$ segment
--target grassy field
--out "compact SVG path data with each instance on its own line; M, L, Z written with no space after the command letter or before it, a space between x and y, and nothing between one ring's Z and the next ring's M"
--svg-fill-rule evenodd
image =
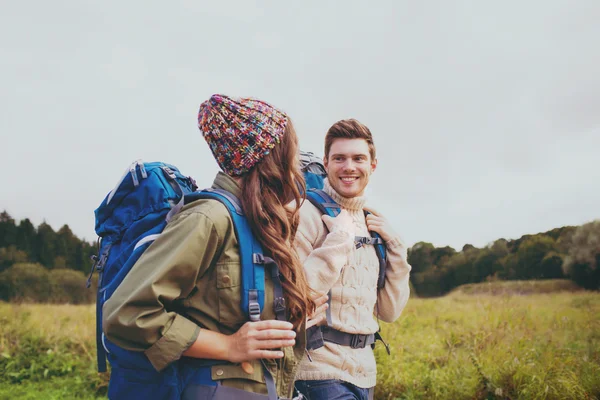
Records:
M600 294L581 291L522 295L472 295L470 291L458 291L442 298L430 299L411 299L401 318L395 324L382 324L383 336L393 349L390 357L379 344L376 351L379 364L379 375L376 398L381 399L600 399ZM88 399L105 398L107 379L95 373L94 306L16 305L0 303L0 395L0 399Z

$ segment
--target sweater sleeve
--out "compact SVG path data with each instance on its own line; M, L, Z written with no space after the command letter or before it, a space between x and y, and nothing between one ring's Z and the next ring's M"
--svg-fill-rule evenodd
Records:
M200 329L196 324L180 314L169 310L172 302L186 296L192 291L198 279L210 265L219 247L219 239L212 222L208 217L200 213L190 213L176 217L142 255L109 300L103 306L103 329L107 337L119 346L133 350L144 351L155 368L160 371L170 363L180 358L182 353L196 340Z
M304 267L309 286L319 296L327 293L339 278L342 268L348 264L354 245L354 238L351 233L340 231L328 232L321 218L321 213L311 204L305 204L301 208L299 225L294 243L295 248Z
M407 250L405 246L398 237L386 242L388 260L385 277L385 286L378 291L378 299L377 306L375 310L379 318L386 322L393 322L400 316L410 296L409 279L411 268L407 261Z

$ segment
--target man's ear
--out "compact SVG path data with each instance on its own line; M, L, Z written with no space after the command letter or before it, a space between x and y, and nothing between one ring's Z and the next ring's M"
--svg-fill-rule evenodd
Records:
M371 162L371 173L373 173L376 169L378 161L379 160L375 159Z
M328 162L327 158L323 158L323 164L325 168L326 172L328 172Z

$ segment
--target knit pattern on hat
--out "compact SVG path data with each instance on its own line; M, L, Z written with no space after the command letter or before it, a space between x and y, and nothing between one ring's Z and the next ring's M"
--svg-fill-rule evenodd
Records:
M286 114L267 103L256 99L246 98L232 98L224 95L216 94L200 105L198 117L198 126L209 146L217 162L223 171L229 175L236 177L242 175L248 171L268 154L280 140L284 133L287 122Z

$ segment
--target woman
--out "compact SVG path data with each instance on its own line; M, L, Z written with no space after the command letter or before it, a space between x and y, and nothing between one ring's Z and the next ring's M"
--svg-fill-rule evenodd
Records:
M212 187L228 191L240 200L245 215L255 236L279 268L287 320L276 320L273 308L273 278L265 273L265 304L260 321L250 323L240 307L240 261L239 248L229 213L223 204L213 199L200 199L185 206L169 223L163 232L141 257L103 309L105 333L111 341L124 348L143 351L158 372L178 361L180 397L186 399L217 398L292 398L295 372L305 350L306 315L316 310L298 257L290 245L296 232L299 210L297 206L285 207L287 203L300 204L303 180L298 164L297 136L287 115L267 103L253 99L235 99L222 95L214 95L200 106L198 125L222 171L217 174Z

